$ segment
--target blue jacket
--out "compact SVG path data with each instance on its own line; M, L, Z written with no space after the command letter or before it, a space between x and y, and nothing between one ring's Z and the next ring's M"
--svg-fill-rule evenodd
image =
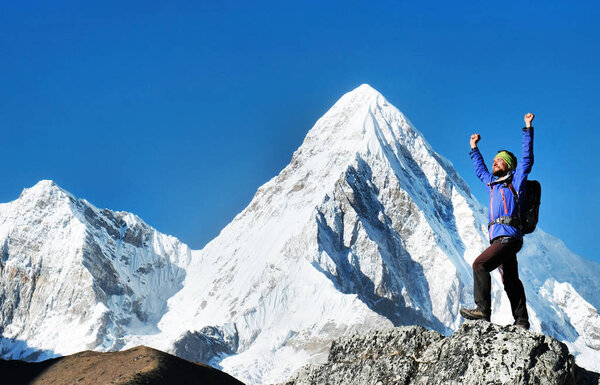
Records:
M518 217L517 204L516 206L514 195L508 187L502 184L497 184L490 186L490 183L497 179L489 171L478 148L471 150L470 155L478 178L483 182L490 193L490 198L489 221L491 222L502 216L509 216ZM513 174L512 181L513 188L517 191L522 202L526 192L526 182L528 175L531 171L534 159L533 152L533 127L531 128L523 128L522 147L522 155ZM500 236L508 236L520 239L523 239L523 233L518 229L508 225L498 224L494 224L489 227L489 237L490 241Z

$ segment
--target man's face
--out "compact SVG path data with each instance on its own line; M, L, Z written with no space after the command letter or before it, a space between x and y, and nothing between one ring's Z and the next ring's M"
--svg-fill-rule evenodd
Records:
M501 177L505 175L509 170L508 166L504 160L498 157L496 157L493 162L492 173L494 176Z

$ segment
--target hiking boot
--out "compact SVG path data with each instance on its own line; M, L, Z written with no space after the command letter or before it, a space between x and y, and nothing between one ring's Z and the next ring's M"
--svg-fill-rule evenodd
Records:
M526 330L528 330L530 326L529 325L529 324L516 323L512 325L514 326L521 329Z
M490 316L488 315L483 311L476 307L477 308L471 309L462 308L460 309L460 313L465 319L474 320L485 320L489 322L490 320Z

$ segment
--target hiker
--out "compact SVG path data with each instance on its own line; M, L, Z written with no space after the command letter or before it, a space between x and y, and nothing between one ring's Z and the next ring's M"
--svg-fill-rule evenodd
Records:
M476 144L481 140L480 134L472 134L470 141L471 148L470 155L477 175L484 184L490 193L490 205L489 216L490 222L488 226L490 245L473 263L475 309L460 308L460 313L464 318L473 320L478 319L490 320L491 312L491 272L498 267L501 274L504 289L509 299L514 320L514 325L528 330L530 326L526 305L525 291L518 274L517 253L523 245L523 233L519 227L519 206L515 198L517 194L519 202L523 202L526 192L526 182L533 165L533 129L531 125L534 115L528 112L524 118L525 126L522 130L522 155L520 163L511 152L504 150L498 152L494 158L491 175Z

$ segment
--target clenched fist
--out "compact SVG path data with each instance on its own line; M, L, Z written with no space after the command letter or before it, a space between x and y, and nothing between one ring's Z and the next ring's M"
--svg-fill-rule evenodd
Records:
M471 137L470 141L471 149L473 149L477 147L477 143L479 142L481 138L480 134L473 134Z
M530 128L531 127L531 123L535 116L535 115L531 113L527 113L524 117L524 122L525 120L526 127Z

